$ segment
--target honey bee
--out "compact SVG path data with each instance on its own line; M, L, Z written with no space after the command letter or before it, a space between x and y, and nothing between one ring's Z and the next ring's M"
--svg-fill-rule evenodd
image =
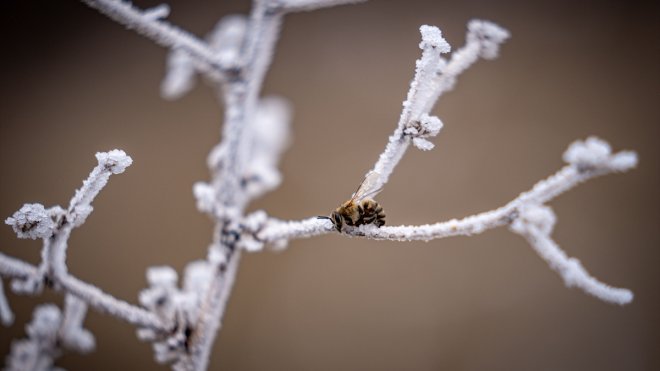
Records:
M363 181L350 199L342 204L336 209L332 213L330 217L323 217L331 220L337 231L341 232L344 224L351 226L359 226L365 224L374 224L379 227L385 224L385 214L382 207L372 198L382 190L382 186L378 186L378 180L380 176L377 172L371 171L367 175Z

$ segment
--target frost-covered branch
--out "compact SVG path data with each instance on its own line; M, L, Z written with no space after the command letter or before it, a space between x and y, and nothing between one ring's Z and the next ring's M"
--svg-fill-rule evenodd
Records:
M164 330L164 326L155 315L145 310L115 298L96 287L80 280L69 274L66 264L66 254L69 237L73 229L82 225L93 209L91 203L105 185L112 174L120 174L132 163L132 159L119 149L95 154L99 163L92 171L81 187L72 198L67 210L57 206L47 209L42 204L26 204L4 222L11 226L19 238L42 239L43 243L41 264L37 267L0 253L0 275L14 279L11 286L16 293L33 294L40 292L45 284L61 291L72 294L103 313L107 313L133 324Z
M25 327L29 338L12 342L11 351L7 358L6 366L6 370L11 371L24 371L22 370L45 371L53 369L54 359L61 355L61 350L57 342L57 335L61 321L61 312L54 304L46 304L37 307L34 311L32 322Z
M383 226L365 225L355 228L346 227L345 235L381 240L411 241L418 240L426 241L454 236L478 234L493 228L509 225L511 230L524 236L532 246L549 264L552 268L560 273L568 286L578 286L586 292L602 300L619 304L626 304L632 300L632 293L628 290L609 287L589 276L576 260L567 258L565 254L549 237L554 221L554 214L541 221L545 224L538 228L539 222L529 222L537 215L550 213L549 208L542 205L579 184L598 176L616 172L623 172L631 169L637 165L637 155L632 151L622 151L612 155L610 145L594 136L584 141L577 141L570 145L563 156L568 165L550 177L537 183L531 190L523 193L503 207L463 218L459 220L453 219L449 221L417 226ZM251 250L259 250L266 244L272 244L280 248L290 239L309 237L336 232L330 219L309 218L301 221L281 221L272 219L264 222L258 230L246 228L246 234L261 244Z
M365 2L367 0L273 0L271 3L271 7L285 12L289 12L310 11L328 7Z
M543 204L576 186L592 178L614 172L623 172L635 167L637 160L635 152L623 151L613 155L604 155L601 162L594 163L586 162L572 156L576 148L588 148L590 143L598 143L597 147L601 149L610 148L606 143L591 136L586 142L574 142L564 154L564 158L572 162L553 175L535 184L532 189L521 194L516 198L500 208L459 219L453 219L445 222L416 226L384 226L376 228L370 225L365 225L358 228L347 228L344 233L351 236L382 240L413 241L417 240L426 241L448 237L478 234L490 229L510 224L517 218L521 207L534 204ZM263 243L272 244L298 238L306 238L336 232L330 220L314 217L298 221L283 221L275 219L268 220L256 234L257 240Z
M249 19L250 26L245 35L244 47L238 55L240 63L243 67L241 78L230 81L223 88L223 95L226 107L223 131L223 140L211 153L217 153L210 165L212 178L207 188L212 197L216 223L213 244L209 256L214 258L208 260L214 275L201 303L200 315L193 328L188 352L189 356L179 361L184 369L206 369L210 352L221 323L228 298L231 292L240 257L240 250L236 249L236 239L235 224L253 195L248 192L244 180L248 175L253 154L251 150L258 130L253 124L257 115L259 104L259 95L265 74L271 62L276 41L279 35L283 14L269 11L269 2L256 0Z
M14 315L9 306L4 290L4 283L0 276L0 323L5 326L9 326L13 324L14 319Z
M193 56L196 68L215 80L221 81L227 78L227 74L235 67L224 64L217 56L215 52L205 43L189 33L171 25L161 19L169 16L169 7L162 5L152 9L144 11L138 9L129 2L118 0L81 0L86 4L96 9L121 24L151 39L158 44L176 50L181 50Z
M47 208L38 203L26 204L6 221L20 238L43 239L41 262L37 267L0 253L0 275L10 279L13 292L32 294L40 292L45 285L66 294L64 315L53 305L39 306L27 330L29 339L14 343L8 369L48 370L64 348L85 352L94 348L94 337L81 327L88 306L136 325L139 338L151 342L158 362L171 364L174 370L205 370L221 323L237 272L242 251L261 251L266 245L283 249L289 240L341 231L343 235L385 240L428 240L459 235L476 234L503 225L526 238L532 246L565 281L603 300L623 304L632 300L632 292L602 284L589 275L575 259L569 258L550 237L555 215L544 204L560 194L593 177L632 168L638 160L632 151L612 154L608 144L596 138L572 144L564 155L567 166L500 208L461 219L420 226L377 226L367 223L357 227L336 228L330 220L316 217L298 221L283 221L270 218L263 210L244 215L249 202L280 185L279 159L289 143L292 106L282 98L260 96L265 75L271 63L284 16L288 13L358 2L363 0L254 0L250 16L232 15L223 17L202 41L163 20L170 12L165 4L148 10L139 10L129 2L117 0L81 0L118 22L170 49L161 91L164 98L178 98L194 87L197 71L211 79L225 108L221 142L212 149L207 159L211 175L209 182L198 182L192 187L198 209L211 217L214 223L213 238L206 259L193 261L186 266L181 284L175 270L166 266L152 267L147 270L147 287L139 295L141 307L124 302L69 274L66 263L68 240L74 228L81 226L92 211L91 203L113 174L121 173L133 161L121 150L97 154L98 164L71 200L67 209L57 206ZM468 23L467 43L447 60L441 56L451 50L437 27L421 26L421 54L397 126L371 172L376 174L374 188L382 189L410 144L422 150L430 150L435 146L428 140L438 134L444 123L430 113L441 95L452 88L458 76L480 58L492 59L497 56L499 47L509 36L507 31L490 22L475 20ZM10 323L13 319L0 282L0 321ZM357 209L361 217L369 208Z
M26 279L33 276L37 273L37 268L30 264L18 259L10 257L0 252L0 275L4 277L22 279Z
M441 31L436 27L424 25L420 29L422 40L419 45L423 55L417 60L414 79L411 83L396 129L390 137L386 147L372 170L380 175L379 183L376 188L382 188L407 149L411 142L418 148L422 150L431 150L434 146L427 138L437 135L442 127L442 123L439 118L430 115L432 109L443 92L451 89L457 77L480 57L487 59L494 59L497 55L500 46L509 36L508 31L490 22L478 20L473 20L468 25L467 42L464 47L453 53L449 62L440 56L450 51L450 46L442 36Z
M54 369L54 360L62 355L64 349L86 354L95 348L95 341L90 332L81 327L86 311L86 305L81 301L73 296L67 295L65 299L65 309L63 315L58 307L52 304L40 305L35 309L31 323L26 326L27 339L17 340L12 343L11 352L7 358L7 371L48 371Z
M548 264L554 270L561 276L568 287L576 286L588 294L607 302L623 305L632 301L634 295L629 289L616 288L603 283L588 274L577 259L568 257L564 251L550 238L556 219L554 212L546 206L532 204L521 209L519 217L510 225L510 230L524 237L532 247Z

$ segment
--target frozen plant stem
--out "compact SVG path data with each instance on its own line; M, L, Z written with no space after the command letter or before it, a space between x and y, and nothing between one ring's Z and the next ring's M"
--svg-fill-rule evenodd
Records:
M78 279L69 274L66 265L66 254L68 239L73 229L83 224L92 210L91 202L106 184L111 174L121 174L133 161L123 151L115 150L96 154L98 164L71 200L69 208L65 210L58 206L48 209L39 204L27 204L6 221L17 233L20 238L41 238L43 242L41 265L37 268L28 264L0 254L0 273L14 279L13 287L15 291L29 293L38 293L45 284L77 296L99 311L110 314L133 324L161 329L165 329L158 319L149 312L108 295L94 286Z
M199 211L209 214L214 223L212 241L206 259L193 261L186 266L182 281L174 269L165 266L151 267L147 270L148 287L139 294L140 307L117 299L69 274L66 261L68 239L75 227L81 226L92 211L91 203L113 174L122 173L133 161L121 150L97 154L98 164L72 199L67 209L57 206L46 209L42 204L27 204L6 220L20 238L43 239L42 261L37 267L0 253L0 275L11 280L13 292L35 294L47 286L66 294L64 315L55 305L38 307L28 328L28 339L16 343L8 360L9 370L50 368L63 349L87 352L94 348L94 337L81 327L88 306L136 325L139 339L151 341L157 362L170 364L174 370L205 370L235 281L242 251L262 251L266 245L281 250L293 239L337 232L330 220L313 217L299 221L284 221L269 217L263 210L245 216L246 206L255 198L276 188L281 178L277 163L288 142L291 111L287 101L276 97L260 97L263 82L271 62L284 17L287 13L357 2L352 0L254 0L250 16L225 16L204 41L162 20L170 13L166 4L142 11L128 2L116 0L81 0L123 25L170 49L167 74L161 86L163 97L178 98L193 87L196 74L202 74L214 84L225 108L221 142L212 149L207 160L211 176L209 182L198 182L193 189ZM575 286L602 300L619 304L629 303L634 298L630 290L611 287L592 278L576 259L568 257L550 237L556 216L545 204L560 194L591 178L610 173L627 171L637 164L634 152L613 153L606 142L593 137L572 144L564 155L567 166L500 208L460 219L419 226L385 226L379 228L371 224L344 228L341 235L384 240L430 240L459 235L470 235L503 226L524 237L532 247L563 279L567 286ZM375 187L383 189L410 144L423 151L435 147L430 139L439 134L444 124L431 111L442 94L452 89L459 75L479 59L493 59L510 33L491 22L475 20L469 22L465 45L445 59L451 48L437 27L421 26L421 53L397 126L370 173L376 173ZM13 320L0 283L0 318L5 325ZM28 357L34 364L21 363Z

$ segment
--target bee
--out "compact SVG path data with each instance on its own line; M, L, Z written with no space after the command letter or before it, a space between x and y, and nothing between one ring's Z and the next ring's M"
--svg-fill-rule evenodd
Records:
M382 185L378 187L379 172L370 171L350 199L342 204L336 209L332 213L330 217L320 217L331 220L336 230L341 233L344 224L351 226L359 226L365 224L374 224L379 227L385 224L385 214L382 207L372 198L382 190Z

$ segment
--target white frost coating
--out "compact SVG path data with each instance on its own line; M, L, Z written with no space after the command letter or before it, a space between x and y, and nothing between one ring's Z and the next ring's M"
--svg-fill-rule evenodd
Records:
M511 230L519 234L522 234L530 228L534 228L544 234L549 235L551 234L556 222L556 216L550 207L544 205L540 206L535 204L529 204L531 205L526 205L519 208L519 215L510 226Z
M119 174L124 172L126 168L132 164L132 158L126 154L123 150L114 149L108 152L99 152L95 155L100 165L107 169L114 174Z
M429 102L435 94L435 84L434 79L444 66L445 61L441 58L440 54L449 52L450 46L442 37L440 30L436 27L424 25L419 28L423 38L419 45L422 50L422 57L416 61L415 75L411 84L395 131L389 138L388 144L372 170L381 175L376 188L380 188L388 181L389 177L405 152L410 142L410 138L405 137L404 130L413 122L419 122L423 115L428 115L432 106ZM417 145L425 149L430 147L422 141L417 141Z
M68 292L76 296L101 313L106 313L134 325L147 327L155 329L162 332L166 327L156 316L142 308L132 305L124 301L117 299L94 286L67 274L67 275L55 277L57 281L62 287L63 291Z
M607 142L595 137L590 137L585 141L577 141L571 144L565 152L563 156L564 161L579 166L596 167L601 166L609 159L611 152L611 147Z
M167 61L166 74L161 84L161 96L166 99L173 100L180 98L192 89L195 85L195 70L194 61L187 52L180 49L173 49L168 55Z
M474 20L469 23L468 27L467 42L465 46L452 54L449 63L439 55L450 51L450 45L443 39L439 28L425 25L421 27L422 40L419 45L422 50L422 57L417 60L415 76L410 86L397 127L390 137L387 145L372 170L382 175L378 185L383 186L404 154L411 140L418 149L429 150L435 146L426 138L417 136L405 136L405 131L419 123L425 117L429 117L431 111L442 94L452 88L458 76L479 58L492 59L496 57L499 46L510 36L507 31L491 22Z
M439 53L447 53L451 50L450 46L447 42L442 36L440 29L434 26L423 25L420 27L420 31L422 38L422 40L419 45L420 49L424 50L428 48L432 48L437 49Z
M270 244L275 244L275 247L279 249L286 247L286 242L291 239L311 237L332 232L335 228L330 220L316 217L313 217L299 221L284 221L276 219L269 219L267 223L257 234L260 240Z
M37 340L42 340L46 342L54 342L56 338L62 319L60 310L54 305L49 304L39 306L34 310L32 322L26 327L26 331L30 338Z
M167 18L170 13L170 9L169 5L165 4L161 4L154 7L145 10L143 14L147 20L155 21L161 19Z
M281 175L278 169L279 161L282 154L290 144L290 138L291 106L287 100L277 97L266 97L260 101L252 123L252 142L250 148L250 157L248 166L243 180L246 193L252 198L256 198L271 190L275 189L281 183Z
M123 151L115 149L108 152L99 152L95 154L98 164L92 171L86 180L83 181L83 185L80 189L76 190L74 197L71 199L68 210L68 220L76 227L82 225L93 209L91 204L100 191L104 188L112 174L122 174L132 163L132 158ZM62 242L66 245L66 240ZM63 228L68 228L68 225Z
M10 257L0 253L0 275L13 279L11 283L11 288L14 293L23 294L36 294L39 290L43 282L43 279L37 268L20 260Z
M45 239L52 236L57 227L56 218L61 211L60 208L45 209L42 204L37 203L33 204L25 204L10 217L5 220L5 224L10 225L19 238L41 239Z
M568 257L565 253L550 237L555 220L554 214L548 206L529 205L520 210L520 215L510 227L512 231L523 236L540 256L547 262L552 269L559 273L568 287L578 287L586 293L604 301L621 305L631 302L633 298L632 292L628 289L616 288L603 283L588 274L577 259Z
M611 157L609 162L607 166L611 170L619 172L624 172L629 170L637 166L638 161L638 157L636 153L632 151L620 151L620 152Z
M159 317L164 323L168 323L172 326L165 334L149 328L140 328L137 332L138 338L152 342L156 361L160 363L172 363L173 369L180 369L182 360L187 357L190 338L209 286L213 280L214 272L210 263L201 259L190 263L186 266L182 289L177 288L177 275L175 270L165 266L148 268L147 277L150 287L140 292L140 302Z
M155 286L174 287L178 279L177 272L172 268L168 266L157 266L148 268L146 277L149 284Z
M14 315L9 306L4 290L4 284L2 279L0 277L0 323L7 327L12 325L14 320Z
M413 145L417 148L424 151L428 151L434 148L435 146L433 143L425 139L421 138L413 138L412 141Z
M61 314L59 309L55 306L51 304L45 304L35 308L32 321L26 327L28 338L23 340L16 340L12 343L11 352L7 358L7 364L5 370L10 371L23 371L27 370L36 371L44 371L51 370L55 358L59 357L61 353L57 344L58 332L61 322Z
M274 0L273 3L273 7L281 9L286 12L310 11L333 6L348 4L352 4L364 2L367 0Z
M82 324L86 315L87 309L87 304L78 298L72 295L65 295L65 302L64 317L59 331L59 335L62 340L64 346L68 349L74 350L80 353L88 353L94 350L95 346L95 340L91 332L83 328Z
M597 155L598 161L590 163L590 167L586 169L579 168L585 163L579 161L571 164L545 180L540 181L529 191L524 193L501 208L460 219L428 225L410 226L385 226L363 225L357 228L346 226L343 234L375 239L407 241L416 240L428 241L434 239L460 235L469 235L481 233L489 229L509 225L511 230L526 237L532 247L547 261L551 268L560 274L568 286L577 286L589 294L608 302L627 305L634 298L630 290L611 287L598 281L587 273L577 260L569 258L549 237L556 221L556 216L549 207L539 206L562 193L591 178L609 173L627 170L633 166L623 167L618 163L624 162L631 166L635 154L628 151L603 155L603 148L610 148L605 142L600 142L594 151ZM258 235L260 240L265 243L273 243L335 232L333 225L329 219L310 218L305 220L284 222L273 219L267 222ZM571 148L576 148L574 143Z
M439 75L435 77L435 81L436 89L431 100L433 103L444 93L452 89L459 75L467 69L480 58L490 60L497 57L500 45L506 41L510 36L508 31L491 22L480 20L474 20L468 23L468 31L466 37L466 43L463 47L452 53L451 58Z
M261 210L258 210L245 217L241 223L242 234L239 240L237 246L250 252L257 252L262 250L265 244L259 239L258 235L268 221L268 217L265 211Z
M510 37L510 33L505 29L491 22L480 20L473 20L468 23L468 33L467 37L468 43L472 42L480 44L480 56L485 59L493 59L497 57L499 52L499 46Z
M621 157L627 158L636 156L633 152L623 151L611 155L607 160L602 162L600 167L581 170L574 164L570 164L547 178L538 182L528 191L522 193L516 198L500 208L466 217L433 224L410 226L383 226L379 228L374 228L370 225L353 228L346 226L343 234L381 240L411 241L416 240L428 241L434 239L456 236L467 236L484 232L484 231L509 224L516 220L521 210L530 205L538 205L546 203L561 194L586 181L595 177L615 172L626 170L616 166ZM258 234L259 239L265 243L274 243L278 241L309 237L335 232L331 221L327 219L310 218L299 221L283 221L275 219L270 219ZM533 220L543 220L543 212L538 211L538 218ZM536 215L532 213L528 217Z
M410 88L406 102L403 103L404 108L401 119L399 123L401 127L413 120L419 120L423 114L429 114L430 110L435 102L431 102L435 89L435 78L444 66L445 62L441 55L450 51L450 46L442 36L441 32L437 27L424 25L420 27L422 38L419 46L422 51L422 57L416 63L416 71L415 76Z
M189 33L177 28L162 20L153 17L153 13L142 11L135 7L131 3L119 0L81 0L86 4L98 10L117 22L122 24L153 40L158 44L173 49L181 49L194 57L198 71L202 71L209 77L216 81L222 81L225 77L225 68L220 62L212 49L208 45ZM162 11L158 11L156 15L162 15Z
M16 259L8 256L0 252L0 275L5 277L23 279L34 276L37 272L37 268L32 265L21 260Z
M230 15L222 18L206 37L208 46L214 53L214 57L220 65L230 68L238 66L241 46L244 41L247 25L247 18L242 15ZM180 98L194 88L196 81L197 69L199 64L189 52L181 48L173 48L168 54L166 74L161 84L161 94L164 98L172 100Z
M39 292L47 278L55 288L79 297L93 307L101 312L113 315L130 323L161 330L163 326L155 316L144 310L117 299L105 293L94 286L79 280L68 274L66 264L66 251L70 234L74 228L81 225L92 209L91 202L107 182L111 174L123 172L131 163L131 159L123 151L116 150L105 153L96 154L99 164L92 171L81 187L72 198L68 210L63 210L59 205L44 211L55 223L52 231L41 235L44 239L44 244L42 250L42 262L38 268L0 254L0 273L5 276L14 277L11 288L18 293L35 293ZM41 220L48 222L44 217L43 207L37 207Z
M611 148L609 144L602 139L592 136L583 141L576 141L570 145L563 155L564 161L574 165L581 169L601 168L606 167L615 171L626 171L636 166L637 162L637 156L634 152L628 151L620 152L613 156L611 153Z
M85 313L86 306L76 299L69 299L70 295L67 295L66 305L68 314L63 317L59 308L52 304L39 305L34 309L32 321L26 327L27 339L13 341L10 355L7 358L7 366L4 370L13 371L48 371L53 370L54 359L62 355L62 348L80 352L86 352L92 350L94 346L94 340L90 333L80 327Z
M423 114L418 121L412 121L404 128L404 135L408 137L412 138L412 142L419 150L430 150L434 148L434 144L425 138L436 137L443 126L441 121L438 117L425 114Z
M215 200L216 196L215 191L212 186L205 182L196 182L193 186L193 192L196 202L197 209L201 212L207 213L213 215L215 208Z
M212 31L208 34L206 38L211 48L216 51L217 58L226 66L233 66L238 64L240 57L240 53L244 43L248 27L248 20L246 16L242 15L229 15L224 17L217 23Z
M183 291L189 293L195 294L195 301L201 301L203 294L208 288L208 286L212 279L213 273L211 265L206 260L198 260L188 263L185 269L183 284Z

